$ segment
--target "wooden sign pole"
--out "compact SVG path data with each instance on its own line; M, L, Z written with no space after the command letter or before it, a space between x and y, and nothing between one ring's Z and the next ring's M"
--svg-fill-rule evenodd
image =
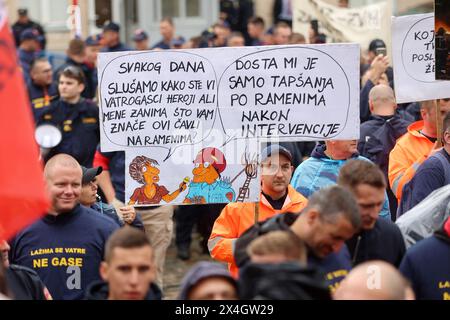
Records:
M437 139L437 146L438 148L442 147L442 121L440 103L440 99L437 99L437 101L435 105L436 111L436 121Z

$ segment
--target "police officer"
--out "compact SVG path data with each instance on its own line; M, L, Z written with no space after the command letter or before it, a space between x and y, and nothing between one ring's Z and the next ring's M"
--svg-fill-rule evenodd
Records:
M58 87L60 95L59 99L55 100L39 119L38 124L48 123L56 126L62 131L62 140L59 145L53 148L49 153L46 159L51 158L54 154L65 153L71 155L82 165L88 167L92 166L93 159L100 135L99 128L99 108L91 101L81 97L81 93L84 89L85 78L82 70L74 66L68 66L60 73L58 81Z
M20 45L17 51L20 65L26 82L30 82L30 68L32 61L38 57L40 49L39 36L39 32L35 29L30 28L23 31L20 37Z
M30 80L27 86L29 96L35 121L39 118L42 113L49 107L52 101L58 98L58 92L56 83L53 80L53 74L52 67L47 58L37 58L31 63L30 72Z
M147 33L142 29L137 29L134 33L133 38L135 49L140 51L145 50L150 50L149 45L149 38Z
M113 22L109 22L103 27L103 31L102 35L105 46L101 51L104 52L109 52L128 51L131 49L128 47L120 41L120 26L117 24Z

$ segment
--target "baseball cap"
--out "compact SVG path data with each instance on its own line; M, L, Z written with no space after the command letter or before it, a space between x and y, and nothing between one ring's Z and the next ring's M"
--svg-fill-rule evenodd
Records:
M185 43L185 39L184 38L180 36L181 37L174 38L171 42L172 45L175 46L180 46L184 44Z
M380 39L375 39L371 41L369 45L369 51L376 52L374 51L378 48L382 48L387 46L386 45L384 41Z
M109 22L104 24L103 30L104 32L107 31L119 32L120 31L120 27L119 24L113 22Z
M86 46L96 46L100 44L101 35L99 34L95 35L92 35L86 38L85 41Z
M33 28L27 28L21 33L20 37L20 41L29 40L35 40L39 41L40 38L40 34L38 30Z
M276 144L271 144L262 150L261 155L261 161L263 161L274 154L280 154L286 156L292 164L292 162L293 158L291 152L286 148L280 145Z
M82 176L82 184L84 185L94 180L94 178L100 174L103 171L101 166L92 168L87 168L83 166L81 166L83 175Z
M136 31L135 29L134 35L132 39L134 41L142 41L148 39L148 34L142 29L137 29Z
M25 8L22 8L18 9L18 15L20 16L24 16L28 15L28 10Z

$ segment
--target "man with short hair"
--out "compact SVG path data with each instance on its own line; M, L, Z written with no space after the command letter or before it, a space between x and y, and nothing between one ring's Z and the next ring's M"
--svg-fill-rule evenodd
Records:
M243 35L239 32L232 32L227 39L227 47L241 47L245 46L245 40Z
M247 252L250 257L250 260L254 263L268 264L269 263L277 264L285 262L295 262L307 265L306 264L307 260L307 254L305 245L300 239L290 232L279 230L281 231L272 231L257 238L250 243L247 249Z
M85 290L90 283L100 278L98 270L103 257L105 243L110 234L119 227L110 219L101 215L94 211L79 204L79 198L81 190L82 172L80 165L74 158L66 154L59 154L49 160L44 169L44 175L51 204L48 214L42 219L18 233L11 244L10 259L11 263L21 265L35 270L49 290L54 299L72 300L84 298Z
M322 188L336 183L340 169L345 163L351 159L355 159L368 161L369 160L359 155L357 148L357 140L328 140L323 144L317 145L310 157L299 165L295 171L291 181L292 186L305 197L309 197L314 192ZM379 214L384 218L391 218L387 197L384 202L382 212Z
M410 300L414 299L412 292L407 280L401 274L398 270L391 265L383 261L375 261L377 260L364 263L353 269L341 283L334 295L334 300ZM370 279L379 279L378 285ZM373 286L368 286L368 283L373 283Z
M359 160L349 160L340 170L337 182L340 186L347 188L354 196L358 204L362 222L361 227L346 243L351 255L353 265L357 265L363 262L371 260L383 260L398 268L406 250L404 240L401 232L397 225L388 219L379 219L379 215L385 199L386 180L380 169L374 164L367 161Z
M45 50L46 44L45 32L40 24L30 19L28 15L28 10L25 8L19 8L18 11L18 20L12 25L12 29L16 45L18 48L20 45L22 32L27 29L36 29L39 34L39 40L41 49Z
M39 32L35 29L30 28L25 30L21 33L20 40L20 44L18 50L17 49L19 62L24 76L25 82L30 82L30 68L33 61L35 59L38 57L38 52L40 51L39 36Z
M162 296L162 292L154 282L156 274L153 255L153 250L149 241L143 232L137 229L126 226L113 233L106 243L105 250L105 258L100 267L100 274L103 280L101 281L92 283L87 291L86 299L91 300L161 300Z
M308 251L308 258L307 265L318 269L324 274L326 283L330 291L334 291L341 281L351 269L350 255L345 244L361 226L361 219L356 201L351 193L343 187L333 185L322 189L316 192L309 198L307 207L299 213L288 213L276 215L270 219L255 224L238 238L234 247L233 256L239 269L244 268L250 260L245 249L252 240L266 233L277 230L283 230L291 232L306 244Z
M236 282L227 270L221 265L217 263L202 261L193 266L184 277L180 286L179 300L234 300L238 299L238 287Z
M275 25L273 33L273 40L275 45L285 45L289 44L290 37L292 33L292 29L291 28L287 23L283 22L280 22Z
M159 42L152 46L152 49L161 49L165 50L171 48L171 43L173 39L175 36L175 27L172 18L168 17L164 17L160 22L160 33L162 37L162 38Z
M265 23L262 17L256 16L258 17L253 17L249 19L247 25L247 29L249 37L249 40L247 44L249 46L257 46L262 45L264 44L263 39L263 37L265 29Z
M120 25L113 22L109 22L104 25L102 35L102 40L105 45L105 47L101 49L101 52L111 52L128 51L131 49L120 41Z
M404 185L411 180L419 166L430 156L436 151L438 145L436 141L437 139L436 116L436 100L421 101L420 110L423 120L412 123L408 128L408 132L398 139L395 146L390 153L389 158L389 182L392 190L400 203ZM443 119L450 110L450 104L443 104L441 107L441 115Z
M60 72L58 80L58 86L60 98L54 101L46 111L38 118L37 124L51 124L57 126L62 132L62 140L56 147L52 148L46 158L47 160L55 154L64 153L72 155L82 165L86 167L91 167L96 149L100 139L99 122L99 111L97 106L92 101L82 98L81 95L85 87L85 77L82 70L74 66L69 66Z
M32 63L30 67L30 81L27 85L28 92L34 117L35 121L40 118L41 114L49 107L52 101L58 98L58 92L56 83L53 80L53 74L52 67L47 58L37 58Z
M238 270L233 257L234 247L239 236L255 223L259 221L263 221L279 213L292 212L299 212L306 206L307 200L299 193L294 190L289 184L293 169L292 164L292 154L285 148L276 144L272 144L264 149L261 153L261 194L259 203L229 203L222 211L220 215L215 222L208 243L208 247L211 255L214 259L228 263L229 270L233 276L237 277Z
M98 53L100 52L101 48L101 39L102 35L100 34L96 34L90 36L85 39L86 55L84 62L88 67L92 68L96 68L97 66L97 61Z
M101 49L101 34L97 34L87 37L85 40L86 55L84 61L84 65L86 70L85 73L89 77L90 83L88 84L89 88L89 91L85 89L86 94L84 97L92 99L95 99L97 95L98 79L97 60L98 54Z
M212 28L213 30L213 36L211 40L210 46L213 47L222 47L226 46L226 42L231 32L230 25L226 22L222 22L224 23L218 23L214 24Z
M85 42L80 39L75 38L70 41L68 48L66 51L67 56L65 63L56 70L54 74L54 79L57 81L61 72L69 66L74 66L79 68L83 71L85 79L85 87L81 95L83 97L89 99L93 99L96 93L96 85L97 81L94 77L96 76L94 69L90 68L85 64L86 56L86 46Z
M133 40L135 45L135 49L141 51L146 50L150 50L149 45L149 38L147 33L142 29L138 29L136 30L135 31L132 40Z

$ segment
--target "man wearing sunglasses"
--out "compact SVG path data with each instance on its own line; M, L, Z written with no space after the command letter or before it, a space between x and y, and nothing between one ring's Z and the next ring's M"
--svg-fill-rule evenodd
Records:
M51 124L56 126L62 131L62 140L59 145L53 148L46 157L46 160L59 153L65 153L71 155L82 165L86 167L92 167L93 158L100 137L99 126L99 111L97 105L90 100L82 98L81 95L85 87L85 76L80 68L73 66L68 66L59 74L58 81L58 89L60 94L60 98L54 101L46 111L39 118L37 124Z

